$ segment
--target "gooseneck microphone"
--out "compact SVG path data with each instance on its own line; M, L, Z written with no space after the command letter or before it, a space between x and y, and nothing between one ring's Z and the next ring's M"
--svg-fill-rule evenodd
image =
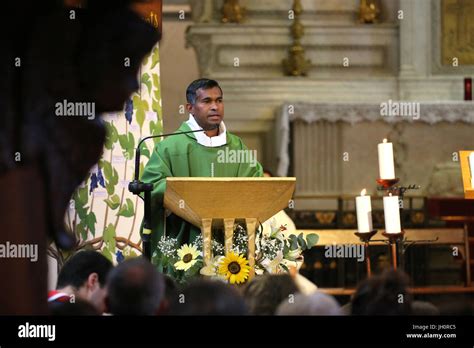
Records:
M178 135L200 132L217 129L220 125L214 125L206 129L192 130L188 131L162 134L147 136L139 141L135 151L135 163L134 180L129 183L128 188L129 192L138 195L144 192L144 213L142 237L143 245L143 256L149 260L151 260L151 236L152 232L151 225L152 227L151 220L152 217L151 212L151 192L153 189L153 183L145 183L139 180L140 172L140 168L141 146L143 142L149 139L156 138Z

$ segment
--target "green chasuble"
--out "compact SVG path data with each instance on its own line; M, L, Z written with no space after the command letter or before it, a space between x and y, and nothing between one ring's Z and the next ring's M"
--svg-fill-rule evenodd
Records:
M166 177L211 177L211 163L213 163L214 177L263 177L263 168L255 159L254 163L219 163L218 158L219 151L236 150L247 150L241 139L226 131L226 144L218 147L207 147L198 143L193 133L171 136L156 145L143 173L141 180L146 183L153 183L154 187L151 196L152 226L152 253L156 248L157 242L164 233L164 216L163 199L166 186ZM171 213L166 219L166 235L177 238L180 245L192 242L200 233L200 229ZM191 127L184 121L177 132L191 131Z

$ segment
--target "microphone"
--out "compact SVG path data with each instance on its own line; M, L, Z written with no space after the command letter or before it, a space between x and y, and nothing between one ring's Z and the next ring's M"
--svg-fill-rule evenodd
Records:
M151 261L151 236L152 232L151 227L151 192L153 189L153 183L144 183L139 180L140 157L141 155L140 147L145 140L162 137L207 131L208 130L213 130L220 127L218 125L214 125L206 129L192 130L183 132L179 132L155 135L147 136L139 141L135 153L135 171L134 180L128 184L128 189L132 194L138 195L144 192L144 214L142 235L143 249L143 254L147 260Z
M140 140L135 151L135 170L134 179L129 185L129 191L134 194L138 194L144 191L140 190L138 188L131 184L139 181L139 175L141 151L140 149L143 142L149 139L169 136L185 134L191 133L202 132L211 130L218 129L220 125L216 124L217 125L213 125L207 129L192 130L183 132L179 132L163 134L154 135L148 136Z

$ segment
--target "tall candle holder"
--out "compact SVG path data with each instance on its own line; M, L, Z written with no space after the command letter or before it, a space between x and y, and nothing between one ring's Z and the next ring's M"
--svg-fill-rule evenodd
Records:
M420 185L397 186L400 180L398 177L393 179L377 179L376 181L380 186L376 187L380 191L385 191L387 194L391 194L399 197L399 202L401 199L402 204L399 204L400 212L400 219L401 231L394 233L388 233L385 231L381 234L387 238L391 248L392 260L392 265L394 269L397 269L399 264L402 271L404 268L404 254L405 250L404 245L405 240L404 235L403 222L403 200L405 192L409 190L415 190L420 189Z
M369 232L360 232L358 231L354 233L364 244L365 259L366 265L367 277L371 277L371 267L369 251L369 244L370 240L377 232L377 230L373 230Z

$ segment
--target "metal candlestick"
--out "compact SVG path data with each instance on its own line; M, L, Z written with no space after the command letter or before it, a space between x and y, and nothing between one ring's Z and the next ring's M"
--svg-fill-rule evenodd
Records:
M364 244L365 258L367 274L367 278L371 276L371 267L369 251L369 242L372 237L377 233L377 230L373 230L369 232L358 232L358 231L354 233Z

